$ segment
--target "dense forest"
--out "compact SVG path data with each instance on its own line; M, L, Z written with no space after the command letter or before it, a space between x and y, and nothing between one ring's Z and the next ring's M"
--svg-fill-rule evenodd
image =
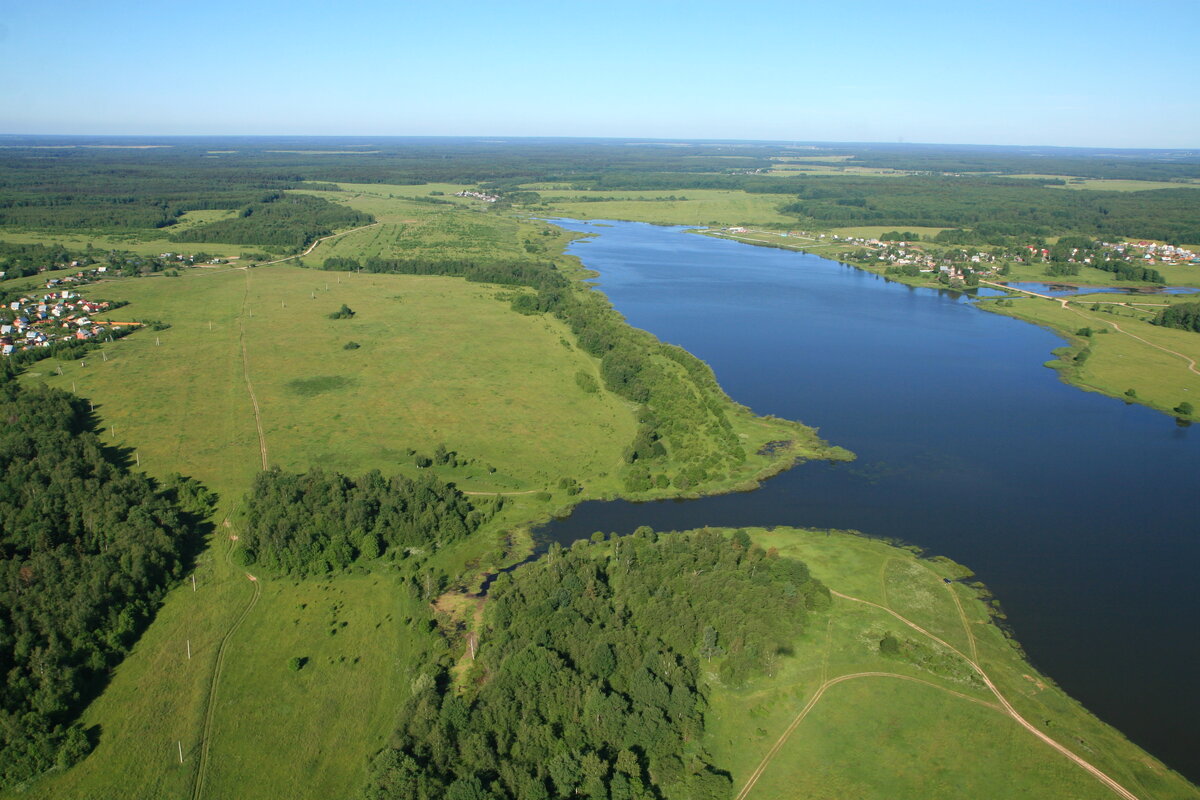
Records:
M1177 243L1200 243L1200 191L1188 188L1158 190L1148 192L1070 191L1045 187L1034 181L1003 178L944 176L912 176L899 180L823 176L789 180L798 199L781 207L781 211L818 226L903 225L956 228L984 225L991 233L991 244L1021 243L1022 238L1068 232L1118 239L1122 237L1151 238Z
M365 797L374 800L548 800L552 798L603 798L607 800L713 800L731 796L731 778L702 748L708 687L701 673L715 673L723 684L736 687L757 674L773 674L805 627L810 612L828 606L829 593L800 562L754 547L745 531L728 538L712 531L661 535L647 529L603 543L578 542L568 551L554 545L544 557L496 580L490 592L474 658L465 677L453 684L444 672L416 677L392 744L376 757Z
M565 322L575 334L582 350L600 359L601 375L608 389L639 405L639 431L625 452L627 490L634 492L673 486L684 491L706 481L724 479L746 461L745 452L719 399L724 395L709 366L681 348L663 343L647 332L628 326L600 292L574 289L553 264L538 262L490 262L371 259L362 264L352 259L330 258L324 262L325 269L462 276L470 280L534 288L537 294L520 293L512 301L514 309L524 314L551 313ZM670 473L666 464L668 454L685 467Z
M301 576L321 574L347 567L357 558L371 559L388 552L402 553L412 549L426 552L467 537L485 518L458 489L427 472L414 479L398 475L388 479L375 470L358 479L315 468L304 474L289 473L276 468L259 473L247 498L242 555L246 564L259 564L273 571Z
M357 227L369 224L375 220L372 216L317 197L299 194L273 193L240 209L236 217L203 224L171 235L171 240L177 242L219 242L300 248L310 243L317 238L331 234L334 229Z
M1157 325L1195 332L1200 332L1200 303L1190 302L1173 305L1159 312L1151 322Z
M187 558L198 543L197 523L213 500L199 485L178 476L165 488L120 464L91 431L85 403L67 393L43 388L20 388L6 364L0 384L0 476L0 787L10 787L52 767L69 765L88 753L94 742L75 720L147 624L166 589L181 576Z

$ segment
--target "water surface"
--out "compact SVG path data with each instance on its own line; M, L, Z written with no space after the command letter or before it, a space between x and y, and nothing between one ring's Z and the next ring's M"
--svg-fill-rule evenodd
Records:
M636 223L557 221L565 229L597 234L572 245L571 252L600 273L599 286L631 323L685 348L711 364L727 393L758 412L801 420L860 457L852 464L805 463L749 493L647 504L590 502L541 530L543 538L568 542L597 530L627 532L642 524L668 530L707 525L854 528L876 536L898 537L968 565L997 593L1031 659L1088 708L1194 781L1200 780L1200 695L1193 675L1200 658L1200 596L1194 572L1200 560L1200 428L1185 428L1158 412L1067 386L1043 365L1063 340L1040 328L979 310L961 294L908 287L823 258Z
M1007 286L1053 297L1069 297L1083 295L1111 293L1118 294L1133 294L1150 296L1159 295L1180 295L1200 293L1200 289L1193 287L1158 287L1154 286L1142 288L1089 286L1065 283L1029 282L1014 281L1005 283Z

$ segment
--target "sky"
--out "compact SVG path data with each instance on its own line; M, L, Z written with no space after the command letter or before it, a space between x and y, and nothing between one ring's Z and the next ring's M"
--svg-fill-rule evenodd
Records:
M141 2L123 0L5 0L0 3L0 134L550 136L1052 145L1094 147L1200 148L1200 50L1193 41L1200 22L1200 0L877 2L718 2L533 0L422 2L408 0Z

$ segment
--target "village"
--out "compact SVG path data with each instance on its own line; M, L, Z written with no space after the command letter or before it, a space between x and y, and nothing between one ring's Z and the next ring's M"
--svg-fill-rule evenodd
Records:
M19 352L52 347L56 344L70 343L110 337L115 338L142 324L137 322L121 322L91 319L93 315L121 306L105 301L98 302L85 299L69 289L57 289L39 297L23 296L9 302L0 311L0 354L7 356ZM60 286L68 279L56 279L48 282L48 288Z
M939 279L964 280L969 286L974 278L1001 277L1007 274L1007 264L1039 263L1098 267L1107 271L1119 273L1125 271L1112 268L1114 262L1147 268L1157 265L1187 264L1200 266L1200 254L1178 246L1145 241L1120 243L1094 242L1092 247L1076 247L1062 248L1038 244L1024 245L1013 248L973 249L949 247L933 253L912 242L860 237L844 237L834 234L832 241L857 246L857 251L840 253L841 257L886 262L888 272L915 277L920 274L936 275ZM1059 268L1047 271L1053 275L1075 274L1077 270Z

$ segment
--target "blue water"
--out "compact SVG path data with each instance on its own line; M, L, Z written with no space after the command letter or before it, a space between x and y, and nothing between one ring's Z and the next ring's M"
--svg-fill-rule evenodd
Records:
M1114 287L1077 286L1073 284L1066 284L1035 282L1007 282L1007 286L1053 297L1065 297L1106 293L1129 294L1133 293L1151 296L1158 294L1177 295L1200 293L1200 289L1193 287L1151 287L1143 291Z
M1200 660L1200 595L1194 569L1200 561L1200 427L1182 427L1167 415L1065 385L1043 364L1063 341L1041 328L979 310L962 294L913 288L816 256L690 234L681 229L620 222L592 223L558 220L563 228L598 235L575 242L570 251L599 273L598 286L632 323L707 360L730 396L757 412L801 420L859 456L854 464L802 464L750 493L646 504L590 502L540 532L546 540L570 541L598 530L627 532L643 524L666 530L706 525L785 525L857 529L873 535L903 539L966 564L996 592L1032 661L1090 709L1194 781L1200 779L1200 695L1192 674Z

